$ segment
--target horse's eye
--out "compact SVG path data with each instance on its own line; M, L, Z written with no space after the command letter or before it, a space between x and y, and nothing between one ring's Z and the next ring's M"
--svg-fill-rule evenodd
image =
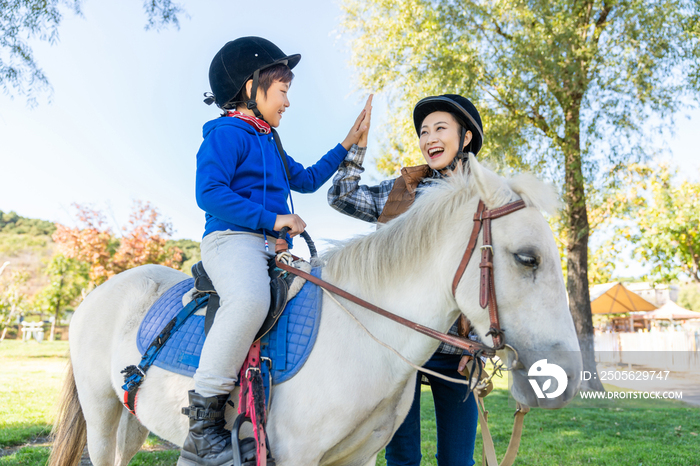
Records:
M520 254L516 253L514 256L516 260L521 264L528 267L532 267L534 269L538 268L539 263L538 259L534 256L529 255L525 254Z

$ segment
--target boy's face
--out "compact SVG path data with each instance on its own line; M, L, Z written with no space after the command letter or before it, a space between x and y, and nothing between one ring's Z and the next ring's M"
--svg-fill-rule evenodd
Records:
M430 168L437 170L441 170L450 164L458 152L461 127L452 114L442 111L438 111L430 114L423 120L420 130L419 146L424 157ZM464 142L466 146L472 137L471 131L467 131Z
M279 81L274 81L266 93L259 93L257 100L257 107L262 114L264 118L271 126L275 128L279 126L282 115L286 108L291 106L287 96L291 83L286 83Z

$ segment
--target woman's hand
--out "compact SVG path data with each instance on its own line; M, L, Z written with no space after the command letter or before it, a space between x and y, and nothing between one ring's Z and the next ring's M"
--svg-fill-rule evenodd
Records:
M276 231L280 231L285 226L289 228L289 233L291 237L293 237L301 233L305 230L306 224L298 215L294 214L288 214L284 215L277 215L274 227L272 228Z
M353 144L357 144L362 147L366 147L371 115L373 94L370 94L363 109L353 125L345 139L341 144L346 150L349 150Z

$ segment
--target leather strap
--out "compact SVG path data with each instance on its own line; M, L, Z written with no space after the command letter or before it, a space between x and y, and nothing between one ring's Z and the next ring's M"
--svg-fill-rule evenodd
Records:
M348 300L378 314L425 335L429 336L443 342L467 351L473 354L478 351L487 356L495 356L495 350L485 345L463 338L442 333L394 314L370 303L343 290L325 281L303 271L277 261L276 264L279 268L299 276Z
M453 280L452 290L453 296L474 251L483 223L484 229L484 247L482 247L482 261L480 265L482 272L480 302L483 308L489 305L490 328L487 334L493 337L494 347L490 347L484 344L466 339L442 333L399 316L376 306L310 274L280 262L276 261L277 266L281 269L299 276L335 294L376 313L425 335L467 351L473 354L479 353L490 357L495 355L496 351L504 347L505 343L498 319L498 310L493 282L493 270L490 220L499 218L526 207L525 201L519 200L494 209L487 210L484 203L480 200L474 218L474 225L468 245Z
M465 252L454 277L452 287L453 296L455 296L457 287L470 261L477 243L479 233L483 228L483 239L481 248L482 254L480 265L480 306L485 309L488 305L490 324L488 335L492 336L495 350L503 348L505 341L500 325L496 298L493 268L493 248L491 234L491 220L499 218L526 207L524 200L519 200L494 209L486 209L484 203L480 199L474 218L474 226Z
M512 202L500 207L484 211L483 216L484 219L494 219L502 217L509 214L526 207L525 203L522 199L517 201Z
M476 389L473 394L477 401L479 416L479 421L481 426L483 445L482 466L512 466L517 455L521 439L525 414L529 412L530 408L518 403L514 418L514 423L512 433L507 450L502 462L499 465L495 451L495 447L487 424L488 418L488 412L485 408L483 398L477 396Z
M464 254L453 280L452 289L453 296L456 296L456 289L461 279L475 249L481 227L482 215L485 209L485 204L480 200L478 205L476 214L474 216L474 225L467 248Z
M253 111L256 117L264 120L263 116L257 107L256 97L259 80L260 69L257 69L253 74L252 83L251 94L248 101L247 101L246 105L248 109Z

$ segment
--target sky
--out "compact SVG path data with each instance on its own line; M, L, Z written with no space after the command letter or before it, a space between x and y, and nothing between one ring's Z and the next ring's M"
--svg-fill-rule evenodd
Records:
M339 29L341 13L338 1L316 0L285 1L267 0L265 11L251 9L248 2L215 0L181 1L186 14L180 18L180 28L145 31L146 17L140 1L103 2L85 0L81 17L67 11L59 30L60 38L56 45L32 41L36 60L53 86L53 93L38 96L38 106L30 108L23 97L0 96L0 211L75 225L72 203L91 204L105 212L115 231L127 223L133 200L150 201L175 226L174 238L202 239L204 216L194 199L195 156L202 139L201 125L219 115L217 108L204 105L202 94L209 90L208 67L215 53L228 41L246 35L263 36L278 45L286 54L302 54L289 95L291 104L278 129L287 153L308 167L344 138L363 106L365 94L356 91L348 42ZM373 226L337 213L326 204L327 184L314 194L293 194L295 210L305 221L310 235L323 247L325 239L343 239L373 230ZM677 120L675 135L666 141L671 158L685 173L698 174L700 150L695 140L700 132L700 111L684 111ZM379 141L388 129L382 125L386 108L379 94L373 114L366 175L368 184L381 178L371 167ZM306 250L297 239L294 251L303 256Z

